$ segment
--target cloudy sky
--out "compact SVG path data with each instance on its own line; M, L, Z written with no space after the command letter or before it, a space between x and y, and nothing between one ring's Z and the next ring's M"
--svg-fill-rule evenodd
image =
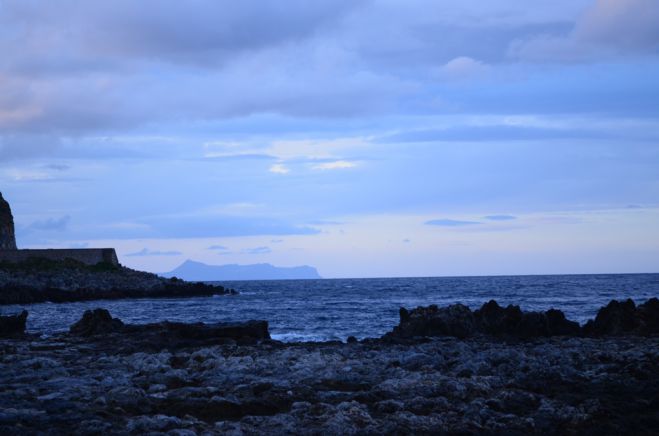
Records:
M0 191L12 203L21 247L76 247L115 246L124 265L158 272L171 270L187 258L213 264L267 262L283 266L313 264L324 277L403 276L613 272L657 272L659 263L659 3L655 0L475 0L244 0L144 1L0 0Z

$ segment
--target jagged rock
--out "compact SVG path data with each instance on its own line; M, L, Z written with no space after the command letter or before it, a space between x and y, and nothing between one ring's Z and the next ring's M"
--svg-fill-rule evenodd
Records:
M27 310L23 310L20 314L7 316L0 316L0 337L7 337L18 336L22 335L25 331L28 314Z
M86 310L81 319L70 327L70 333L75 335L86 336L113 333L119 331L124 327L124 323L120 320L112 317L106 309L99 308L92 310Z
M584 334L591 336L637 334L644 335L659 334L659 299L653 298L642 304L637 307L631 299L621 302L613 300L606 306L599 310L594 320L590 320L584 327Z
M116 332L85 337L61 333L28 341L0 340L0 434L343 434L655 434L659 424L659 337L539 338L529 342L471 339L438 338L402 341L364 340L348 345L337 342L288 344L271 341L239 346L233 338L222 344L216 325L161 323L144 326L126 325ZM527 322L552 328L552 318L563 319L562 315L548 312L534 314ZM655 315L659 301L653 300L636 308L639 320ZM447 313L447 309L424 310L430 314ZM407 321L416 319L416 311L409 311ZM252 333L264 334L264 324Z
M473 314L469 308L461 304L457 304L443 308L433 305L426 307L420 307L411 311L401 310L400 313L401 322L394 330L394 336L406 337L423 336L454 336L460 338L464 338L472 335L475 331L475 322Z
M640 332L643 334L659 334L659 298L653 298L638 306L637 313L641 325Z
M473 312L465 306L459 304L441 308L433 305L425 308L421 307L411 311L401 308L400 313L400 323L388 336L399 337L430 336L451 336L463 338L477 334L483 334L495 336L509 336L521 338L527 338L570 335L579 335L580 327L578 323L567 320L561 311L552 309L546 312L524 312L517 306L510 305L503 309L496 301L492 300Z
M518 326L524 316L519 306L510 305L503 309L496 301L492 300L483 305L480 309L475 311L475 315L479 320L480 329L485 332L492 335L513 334L517 331Z
M581 330L579 323L567 319L562 311L554 309L551 309L545 312L547 319L548 327L550 336L572 336L580 334Z
M0 250L16 250L17 248L15 236L14 222L13 217L9 203L3 198L2 193L0 193Z
M75 336L94 337L94 341L99 342L106 340L115 344L115 348L128 351L174 349L192 346L213 345L222 344L231 341L241 344L252 344L262 340L270 339L269 329L267 321L251 321L235 323L197 323L163 322L147 324L125 324L120 320L112 317L106 309L86 310L81 319L70 327L70 333Z

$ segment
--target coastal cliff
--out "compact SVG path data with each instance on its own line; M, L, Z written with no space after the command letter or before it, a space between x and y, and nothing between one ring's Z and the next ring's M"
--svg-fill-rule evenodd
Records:
M0 193L0 250L17 250L13 217L9 203L3 198L2 193Z
M58 261L34 258L18 263L0 262L0 304L25 304L43 302L67 302L103 299L208 296L216 295L237 294L233 290L218 286L185 281L174 278L166 279L150 273L133 270L123 266L104 263L89 265L72 260Z

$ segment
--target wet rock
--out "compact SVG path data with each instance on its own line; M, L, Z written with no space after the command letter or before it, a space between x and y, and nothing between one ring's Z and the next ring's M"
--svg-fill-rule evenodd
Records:
M0 316L0 337L13 337L23 335L25 331L28 314L27 310L23 310L20 314L14 315L4 316Z
M475 330L475 321L471 310L467 307L461 304L457 304L443 308L433 305L426 307L420 307L410 311L400 311L401 322L394 330L393 336L407 337L424 336L454 336L460 338L464 338L473 334Z
M127 355L120 344L149 339L149 335L131 334L129 325L118 332L87 337L70 335L26 341L0 340L0 434L76 433L195 434L229 433L242 434L528 434L648 434L659 425L656 414L659 391L659 338L634 336L596 338L574 337L537 338L533 341L498 341L480 337L463 339L434 338L402 344L383 341L360 342L352 344L328 343L283 344L276 347L261 343L239 346L233 344L197 346L195 339L179 350L153 351L140 342L140 351ZM165 379L176 377L177 383L168 383Z
M638 306L637 311L637 316L639 320L640 328L640 333L648 335L659 334L659 298L653 298Z
M93 310L86 310L81 319L70 327L70 333L75 335L88 336L112 333L120 331L125 326L121 320L112 317L106 309L97 308Z
M120 320L112 317L106 309L86 310L81 319L70 327L70 334L87 338L98 346L102 346L125 352L154 351L225 344L234 344L247 345L270 339L269 329L267 321L251 321L232 323L191 323L165 322L137 325L125 324ZM167 362L171 359L171 355L165 355L164 360L156 362L141 362L145 365L150 364L164 366L171 370Z
M600 309L597 314L595 319L588 322L583 329L585 334L591 336L618 335L633 334L646 335L659 334L659 299L653 298L638 306L630 299L621 302L613 299L608 305Z
M550 309L544 313L547 319L547 325L550 336L574 336L580 334L581 330L579 323L567 319L562 311L554 309Z
M560 310L551 309L546 312L524 312L517 306L509 305L505 309L492 300L473 312L465 306L459 304L441 308L434 305L426 307L420 307L410 311L401 308L399 325L386 337L391 338L405 338L421 336L451 336L459 338L464 338L479 334L498 336L507 336L525 339L531 338L580 334L580 327L578 323L567 320L564 314Z
M504 310L496 301L491 300L474 313L479 319L480 327L483 331L493 335L513 334L522 320L523 314L519 306L508 305Z
M590 321L585 328L587 333L593 335L618 335L631 332L637 328L639 324L636 314L636 304L630 299L623 302L615 300L611 301L607 306L599 310L595 319L592 323Z

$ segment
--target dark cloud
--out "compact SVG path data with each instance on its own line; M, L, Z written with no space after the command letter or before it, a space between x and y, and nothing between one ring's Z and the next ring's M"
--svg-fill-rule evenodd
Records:
M44 169L58 171L66 171L70 169L70 166L65 164L48 164L43 166Z
M489 215L482 218L492 221L507 221L516 220L517 218L516 216L508 215Z
M609 137L606 132L598 131L589 131L577 129L530 127L509 125L494 125L492 126L473 126L451 127L443 129L436 129L409 131L390 135L380 140L384 142L422 142L445 141L512 141L568 139L589 139Z
M166 238L179 237L185 238L210 237L250 236L267 235L311 235L319 233L319 230L308 227L296 225L279 219L246 217L236 217L227 216L223 217L193 217L185 219L177 218L162 218L141 221L147 228L143 231L139 231L146 237Z
M182 252L178 251L164 251L152 250L145 248L137 252L127 254L124 256L133 257L159 256L179 256L183 254Z
M71 217L69 216L64 216L60 218L51 218L43 220L39 220L34 222L28 226L28 230L47 231L51 231L62 232L67 230Z
M659 45L659 4L654 0L594 0L573 25L571 31L566 34L541 33L524 37L511 42L509 51L510 57L527 61L540 62L564 62L569 63L587 62L643 56L656 56Z
M311 3L301 0L293 0L283 3L273 0L216 1L212 0L199 0L190 5L171 0L148 0L137 2L126 0L103 2L80 3L72 0L56 0L43 4L13 0L3 2L3 13L0 17L0 23L6 30L6 54L14 54L13 65L29 67L34 59L41 59L40 69L49 67L56 72L75 70L74 66L86 67L94 71L106 61L116 58L134 57L144 60L206 64L214 64L239 55L241 51L263 49L294 40L311 36L321 28L332 23L363 2L343 0L335 1L321 0ZM49 56L54 47L60 50L57 56Z
M265 246L261 246L259 247L249 248L242 251L246 254L264 254L271 253L272 250L269 247Z

